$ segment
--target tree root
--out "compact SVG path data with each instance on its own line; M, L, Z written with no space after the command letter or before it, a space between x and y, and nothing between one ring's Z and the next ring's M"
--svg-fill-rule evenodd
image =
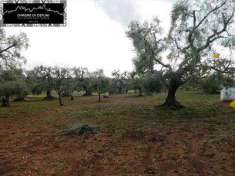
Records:
M166 102L159 106L159 107L163 107L169 109L178 110L184 108L184 106L182 105L177 101L173 102L169 102L171 103L167 102Z

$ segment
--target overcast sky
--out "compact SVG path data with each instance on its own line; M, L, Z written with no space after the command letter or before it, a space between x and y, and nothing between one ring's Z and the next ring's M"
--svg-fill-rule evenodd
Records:
M26 32L30 40L30 48L22 53L27 58L27 68L31 68L36 65L63 66L78 66L87 67L90 71L94 71L102 67L108 76L115 69L119 69L122 71L131 71L133 68L132 60L135 55L132 43L127 37L125 33L127 30L128 24L133 20L137 20L142 21L146 20L150 21L156 14L160 19L164 28L168 30L170 23L170 11L174 0L67 0L67 27L51 28L44 27L44 28L35 27L31 28L6 28L6 30L9 34L16 33L20 31Z

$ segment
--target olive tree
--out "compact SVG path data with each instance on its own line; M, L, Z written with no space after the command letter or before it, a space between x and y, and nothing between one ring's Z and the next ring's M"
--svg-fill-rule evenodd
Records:
M138 96L142 96L143 94L144 93L148 95L152 95L153 93L157 93L161 91L162 85L160 78L160 73L146 73L144 74L136 72L133 72L132 75L132 82L131 80L132 88L136 91L137 89L138 93Z
M26 35L27 34L21 33L17 35L12 35L10 36L5 33L4 29L0 28L0 68L1 76L0 78L1 82L0 86L1 92L2 102L3 106L9 106L9 96L16 93L15 90L18 88L22 89L22 86L20 86L20 81L16 82L17 80L14 75L12 71L16 69L22 67L20 66L26 62L26 61L24 57L21 54L22 49L26 49L28 46L28 39Z
M44 90L45 85L44 85L40 79L39 80L38 73L34 70L27 70L26 73L26 83L29 90L32 94L37 95L41 94Z
M29 91L29 89L27 83L25 72L21 69L15 69L13 70L15 77L16 83L17 83L15 87L15 97L14 101L24 101L26 96L28 95Z
M132 82L131 80L132 87L135 91L136 93L138 90L138 96L142 96L143 94L144 84L144 80L143 75L138 74L134 74L132 77Z
M9 100L10 96L14 96L17 98L14 100L24 100L24 97L27 95L28 91L27 86L25 81L25 77L23 74L22 70L16 69L11 69L9 70L1 70L0 73L0 96L2 96L2 106L5 107L9 106Z
M146 24L132 23L128 32L128 36L132 39L138 55L142 56L143 55L150 58L154 61L154 68L162 71L163 75L162 77L168 89L168 94L163 105L164 106L172 108L178 108L183 106L176 100L176 93L179 88L194 77L205 67L209 69L216 69L221 70L221 68L214 65L213 66L209 65L205 61L208 57L208 53L218 46L222 45L222 41L230 38L234 36L232 28L234 20L235 4L234 0L218 0L211 3L206 0L197 1L195 0L179 0L174 6L172 10L171 21L171 27L167 36L163 38L159 30L159 24L158 20L150 24ZM162 58L162 52L165 48L166 57ZM144 58L140 57L138 58L142 59Z
M63 96L68 97L70 97L71 100L74 100L73 92L75 91L77 84L76 80L77 81L76 79L75 81L75 77L73 73L73 69L69 68L66 68L66 73L64 82L63 87Z
M74 70L74 72L77 84L77 89L78 87L80 91L81 90L85 92L83 95L84 96L90 96L92 95L93 87L94 89L94 84L92 76L92 72L91 74L87 68L80 67L82 68L78 68Z
M58 98L60 106L63 106L64 105L62 100L63 90L64 82L65 82L68 70L65 68L59 67L56 67L52 68L52 73L54 74L52 74L55 85L54 83L55 88L54 86L56 93L57 91L58 97Z
M51 100L55 98L52 95L52 91L54 87L54 81L52 75L53 77L53 71L52 67L46 66L41 66L43 65L35 67L33 70L32 70L28 72L27 77L28 75L28 80L31 81L32 91L34 93L39 94L37 93L42 93L44 90L46 93L46 97L43 99L46 100Z
M102 69L100 69L92 73L94 81L94 86L98 94L98 101L101 102L101 94L107 92L109 89L109 80L106 78Z
M129 73L127 72L122 72L119 70L114 70L112 73L113 80L112 83L112 88L113 90L111 91L117 93L122 94L123 92L127 93L128 91L128 81Z
M4 29L0 28L0 69L4 70L5 69L15 68L19 67L18 68L27 61L25 59L21 54L22 49L27 49L28 47L28 39L25 33L21 33L17 35L13 35L9 36L5 33Z
M161 91L162 85L160 77L161 73L148 73L144 75L143 84L143 88L145 93L149 95L154 94L152 93L157 93Z

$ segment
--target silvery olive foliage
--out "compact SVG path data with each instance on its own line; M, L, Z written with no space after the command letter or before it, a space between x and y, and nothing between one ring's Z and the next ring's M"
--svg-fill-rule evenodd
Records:
M155 18L152 23L147 23L141 24L137 22L131 23L127 34L132 39L137 55L135 62L137 72L146 72L163 71L162 79L167 87L168 89L168 95L164 104L169 107L180 107L180 104L176 101L176 97L175 95L179 87L196 77L199 77L205 69L218 71L226 73L232 73L234 70L234 62L229 58L224 58L224 60L218 64L218 62L208 62L211 51L215 50L218 46L222 46L226 47L225 43L228 41L234 40L234 26L235 0L215 0L211 1L205 0L179 0L174 4L171 14L171 26L167 35L163 36L158 18ZM229 63L229 66L224 66Z

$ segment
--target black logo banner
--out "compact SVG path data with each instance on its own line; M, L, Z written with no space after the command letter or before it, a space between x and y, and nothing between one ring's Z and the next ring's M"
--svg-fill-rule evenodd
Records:
M2 16L2 22L3 26L36 26L34 25L43 26L64 26L66 22L65 3L3 3Z

